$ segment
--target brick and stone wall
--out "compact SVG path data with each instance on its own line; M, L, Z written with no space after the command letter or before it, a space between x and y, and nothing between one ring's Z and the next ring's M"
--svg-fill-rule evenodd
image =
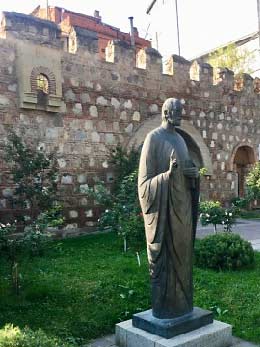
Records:
M257 154L260 141L260 100L254 80L245 74L241 90L235 90L233 73L225 69L220 69L217 81L213 81L213 72L210 65L193 65L183 58L173 55L167 63L166 73L162 74L162 59L158 52L150 48L144 50L141 55L142 61L137 64L135 52L128 44L117 41L110 43L109 48L108 61L100 60L93 37L81 36L75 53L64 52L54 39L53 47L49 40L44 47L41 35L31 40L31 31L38 32L37 22L31 21L27 37L25 32L19 37L20 24L17 15L12 27L8 27L9 37L0 39L0 161L1 168L0 180L0 207L3 215L5 210L9 208L8 199L12 193L12 182L3 158L3 147L6 140L6 130L11 127L23 136L24 140L33 142L48 151L56 151L60 170L59 189L64 202L67 221L67 229L73 230L78 228L87 229L93 227L99 215L100 209L86 196L85 191L88 186L94 186L98 180L104 180L109 189L113 182L113 169L108 162L108 150L119 144L128 148L138 146L142 143L147 132L160 124L160 108L167 97L177 97L185 100L182 132L200 164L208 170L202 182L202 197L226 201L237 194L237 175L234 162L238 148L246 148L251 154L249 165L259 159ZM55 104L44 108L38 106L30 101L21 104L21 97L31 92L31 75L39 66L48 67L50 74L45 69L45 73L55 84L55 90L49 96ZM24 68L23 54L32 66ZM44 20L41 20L41 30L44 31ZM2 26L2 34L6 30Z

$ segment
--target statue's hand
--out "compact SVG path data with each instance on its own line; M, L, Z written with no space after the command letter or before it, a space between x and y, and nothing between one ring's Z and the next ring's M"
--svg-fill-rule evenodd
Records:
M170 175L177 167L177 161L175 157L174 156L174 150L173 150L170 157L170 162L169 169Z
M183 173L186 177L191 178L196 178L200 175L199 174L197 167L188 167L190 168L185 168L183 169Z

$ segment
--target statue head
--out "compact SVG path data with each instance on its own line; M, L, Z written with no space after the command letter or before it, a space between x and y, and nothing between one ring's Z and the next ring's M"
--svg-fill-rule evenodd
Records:
M174 126L179 126L181 122L182 113L182 109L183 107L181 102L179 99L171 98L167 98L162 107L162 121L167 122L173 125Z

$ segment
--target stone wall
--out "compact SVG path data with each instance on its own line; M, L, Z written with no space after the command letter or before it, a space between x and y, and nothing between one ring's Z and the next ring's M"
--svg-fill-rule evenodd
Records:
M118 41L109 44L107 57L108 61L101 61L95 47L95 40L84 44L84 39L81 35L75 54L66 52L49 42L45 50L40 38L32 40L23 33L20 41L16 22L11 39L0 39L0 142L1 148L0 157L1 173L0 200L2 215L8 207L8 198L12 193L12 183L3 159L3 148L5 141L7 128L11 127L24 136L25 141L32 141L37 145L44 147L46 151L56 150L60 169L59 188L66 207L67 229L90 228L94 226L100 211L93 201L89 200L84 192L87 186L94 186L99 179L105 181L109 189L114 181L113 169L108 162L109 149L118 144L128 147L141 145L148 131L160 124L160 108L167 97L178 97L185 101L183 117L183 131L191 151L196 154L200 161L200 166L208 169L202 185L204 197L226 201L237 194L237 184L234 160L237 148L243 146L252 152L254 161L258 160L257 153L260 140L260 100L254 80L245 74L240 90L234 90L234 74L226 69L219 70L218 79L213 85L213 72L211 66L207 65L192 64L181 57L173 55L169 60L166 68L167 74L162 74L162 62L160 54L151 48L144 50L140 56L142 60L137 63L134 50L126 44ZM60 103L52 109L37 107L33 109L20 102L21 83L24 91L30 93L30 71L43 65L45 60L57 86L56 91L50 97L60 97ZM23 69L24 57L30 62L31 66ZM38 25L32 22L31 26Z

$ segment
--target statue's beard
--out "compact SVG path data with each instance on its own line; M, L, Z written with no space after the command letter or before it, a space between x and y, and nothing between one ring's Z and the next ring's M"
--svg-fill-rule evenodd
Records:
M171 125L175 126L179 126L181 122L181 120L172 118L169 117L167 120Z

